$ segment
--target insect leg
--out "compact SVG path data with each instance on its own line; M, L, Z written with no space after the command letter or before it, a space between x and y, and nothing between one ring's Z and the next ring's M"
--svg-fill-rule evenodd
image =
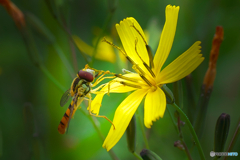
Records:
M88 107L89 114L92 116L103 118L104 118L112 124L115 131L115 127L112 121L110 120L105 116L100 115L96 115L91 112L91 94L87 94L86 96L89 100Z
M103 76L100 77L93 83L91 87L94 87L98 84L105 79L110 79L115 78L115 76L105 77L101 77ZM104 73L103 75L105 75ZM107 74L107 73L106 72L106 74Z

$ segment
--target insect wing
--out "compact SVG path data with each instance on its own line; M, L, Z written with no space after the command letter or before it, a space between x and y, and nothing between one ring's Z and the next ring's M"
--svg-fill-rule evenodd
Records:
M69 107L70 111L69 118L67 126L67 128L66 132L68 132L68 130L71 119L75 112L77 108L78 107L74 107L77 106L77 101L78 99L76 95L75 95L72 101L70 106Z
M69 126L71 119L71 118L73 115L74 105L76 104L72 103L71 104L70 108L69 106L70 111L69 118L67 126L66 132L67 134Z
M63 107L68 101L71 96L70 93L70 89L68 89L62 96L60 102L60 106Z

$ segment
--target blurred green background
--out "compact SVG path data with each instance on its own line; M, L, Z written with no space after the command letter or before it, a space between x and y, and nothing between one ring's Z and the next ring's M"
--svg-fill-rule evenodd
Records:
M26 19L27 23L32 32L32 37L35 42L38 53L43 64L57 81L62 85L63 90L56 86L31 60L22 36L11 17L1 5L0 8L0 159L79 159L111 159L106 150L102 148L102 142L92 124L82 112L78 110L71 122L68 133L64 135L60 135L57 130L58 125L68 106L61 108L59 103L62 95L69 87L75 75L70 73L57 53L56 47L62 51L70 63L70 67L75 69L75 73L84 67L86 62L78 49L71 44L68 36L50 12L45 1L13 0L13 2L23 13L36 16L54 36L54 41L50 41L41 33L36 30L30 21ZM95 0L86 1L62 0L55 0L54 12L62 14L72 35L76 35L90 45L98 32L96 28L103 28L108 19L103 36L107 35L113 38L114 43L121 45L114 26L126 17L134 17L144 30L148 30L150 37L150 45L155 50L158 43L159 35L165 21L165 8L167 4L179 5L180 9L176 34L171 52L166 65L182 53L198 40L202 41L202 53L206 60L192 73L195 93L198 97L203 78L208 67L209 55L216 26L221 25L224 29L224 40L220 48L219 58L217 64L217 73L212 94L209 103L205 127L202 139L200 140L206 159L213 159L208 155L213 149L213 141L215 124L220 113L228 113L231 117L231 124L228 138L226 143L225 150L227 149L238 122L240 109L240 62L240 17L240 0L234 0L230 2L222 0L204 0L200 1L182 0L170 0L166 1L154 0L149 1L137 0L105 1ZM187 159L184 152L173 146L174 142L179 139L167 111L162 119L158 120L147 133L151 150L155 152L163 159ZM116 108L128 94L112 94L104 97L100 114L105 115L112 119ZM125 134L113 149L113 150L120 159L136 159L128 150ZM120 73L124 63L112 63L95 59L93 64L93 68ZM103 135L106 136L110 127L110 123L103 119L95 119ZM139 124L137 122L137 153L145 148ZM191 137L187 126L184 126L183 132L187 145L191 148ZM184 111L187 111L187 101L185 85L185 80L183 80L184 100ZM193 159L200 159L196 147L190 149ZM232 150L240 154L240 138ZM239 157L229 157L230 160L239 159ZM116 12L110 12L114 5ZM140 105L140 111L142 112L144 106ZM76 57L71 57L74 50ZM87 110L83 104L83 110ZM152 25L156 28L151 30ZM91 57L87 57L91 62ZM73 59L77 62L76 66Z

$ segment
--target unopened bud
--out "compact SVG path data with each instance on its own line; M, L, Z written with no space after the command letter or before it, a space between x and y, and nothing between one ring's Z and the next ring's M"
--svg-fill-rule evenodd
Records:
M217 152L223 152L226 140L228 135L230 124L230 115L226 114L227 113L222 113L219 117L217 121L215 129L214 144L214 151Z
M214 86L213 85L216 75L216 65L219 53L220 46L223 40L224 32L223 27L219 26L216 27L216 32L213 39L211 53L210 52L209 66L207 71L205 75L203 84L206 86L205 91L205 93L210 89Z
M147 149L143 149L140 153L140 157L141 156L143 160L162 160L157 154L152 151Z
M185 150L185 149L180 140L174 142L174 147L176 147L180 149L181 150Z

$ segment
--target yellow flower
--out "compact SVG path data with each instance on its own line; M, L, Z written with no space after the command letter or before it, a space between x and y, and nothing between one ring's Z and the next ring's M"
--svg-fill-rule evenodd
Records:
M116 28L122 42L125 51L121 50L128 60L133 64L133 69L138 73L129 73L119 76L110 82L101 89L101 93L96 96L92 103L92 112L98 115L103 96L107 93L110 87L110 92L120 93L133 91L118 107L114 116L113 123L115 126L115 131L112 126L104 142L103 147L109 151L120 139L124 133L131 119L144 97L145 97L144 106L144 123L147 128L151 127L153 121L163 117L166 107L166 97L161 88L164 84L175 82L185 77L198 67L204 59L200 53L201 51L200 41L195 42L191 47L163 69L161 69L170 52L174 39L178 17L179 7L168 5L166 8L166 21L161 35L160 40L154 59L148 54L146 40L143 30L134 18L127 18L120 22L120 24L116 24ZM108 42L115 47L120 49L109 42Z

